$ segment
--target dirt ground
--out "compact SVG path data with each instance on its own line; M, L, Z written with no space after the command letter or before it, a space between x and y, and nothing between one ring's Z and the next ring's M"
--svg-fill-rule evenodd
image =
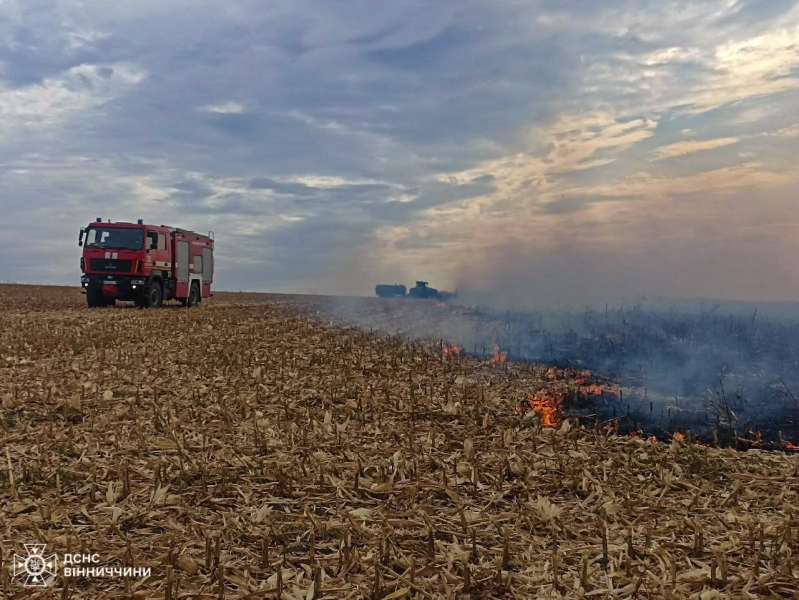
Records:
M155 311L130 308L87 309L79 289L0 285L0 564L2 598L329 598L482 598L585 597L694 598L795 597L799 592L799 457L777 452L720 450L677 439L666 443L579 427L567 420L547 428L543 412L517 408L581 385L571 373L459 356L440 347L335 326L315 313L313 297L221 293L193 310L171 305ZM41 551L45 567L27 559Z

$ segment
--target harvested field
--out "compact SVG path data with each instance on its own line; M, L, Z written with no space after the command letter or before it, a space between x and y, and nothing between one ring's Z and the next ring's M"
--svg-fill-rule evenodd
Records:
M710 448L675 439L670 444L576 427L568 421L549 429L541 411L516 409L534 398L552 398L574 383L574 376L530 365L502 364L332 325L316 317L314 297L222 293L194 310L87 309L78 289L0 285L0 377L1 417L0 528L3 598L322 598L585 597L696 598L795 597L799 592L799 457L787 454ZM38 544L55 554L97 554L97 567L150 569L150 577L56 577L49 588L23 587L24 579L14 575L13 553L25 557L24 544Z

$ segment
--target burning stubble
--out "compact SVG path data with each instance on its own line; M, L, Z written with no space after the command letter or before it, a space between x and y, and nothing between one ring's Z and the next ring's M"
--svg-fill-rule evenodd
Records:
M528 404L546 421L555 422L566 406L572 414L601 421L619 420L623 431L643 431L648 435L665 436L674 431L690 431L708 440L748 440L756 446L762 438L786 446L799 442L799 376L794 368L799 362L799 326L793 322L760 316L726 314L715 308L691 312L641 303L580 312L558 311L506 310L428 301L342 298L326 298L320 305L321 311L340 322L393 335L441 343L444 354L482 356L499 367L509 361L527 361L580 369L616 380L616 391L597 382L582 386L578 397L530 397Z

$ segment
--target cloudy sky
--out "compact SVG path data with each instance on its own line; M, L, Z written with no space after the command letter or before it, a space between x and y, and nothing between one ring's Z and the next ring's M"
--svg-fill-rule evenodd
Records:
M583 303L639 294L767 300L799 299L799 2L780 0L639 1L518 0L423 2L199 0L0 0L0 192L2 199L0 280L73 284L79 279L77 230L95 217L153 222L216 231L219 289L371 294L375 283L426 279L441 288L504 289L517 297Z

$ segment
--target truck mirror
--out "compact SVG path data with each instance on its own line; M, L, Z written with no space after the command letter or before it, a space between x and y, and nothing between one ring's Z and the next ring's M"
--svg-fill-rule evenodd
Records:
M85 232L85 228L81 228L79 234L79 236L78 245L81 246L83 245L83 237Z

